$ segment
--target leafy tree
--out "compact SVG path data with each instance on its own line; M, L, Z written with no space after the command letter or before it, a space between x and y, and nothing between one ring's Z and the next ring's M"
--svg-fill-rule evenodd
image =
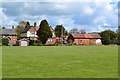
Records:
M112 43L117 37L117 33L113 32L115 31L108 30L106 30L100 33L100 34L102 41L103 44L107 45Z
M6 38L2 38L2 45L7 45L9 42L10 41Z
M30 24L27 20L27 24L26 22L25 28L29 28L30 26Z
M42 20L39 26L40 27L38 31L37 30L37 34L40 39L43 45L44 44L45 44L48 39L48 38L52 37L52 32L50 31L50 27L47 21L48 20Z
M119 33L120 33L120 26L119 26L116 32Z
M20 21L19 24L19 26L21 26L25 27L27 23L26 21Z
M80 30L79 33L81 34L85 34L87 32L84 30Z
M25 28L25 27L18 25L15 29L15 30L17 34L17 38L20 39L21 37L21 33Z
M14 26L12 26L12 29L14 29Z
M74 29L76 28L72 29L71 28L70 33L78 33L78 29Z
M55 28L55 35L58 37L62 37L67 35L67 33L68 35L67 30L64 30L66 29L62 26L64 25L57 25Z
M118 43L116 44L120 45L120 25L117 30L118 37L117 38Z
M5 27L2 27L2 29L5 29Z

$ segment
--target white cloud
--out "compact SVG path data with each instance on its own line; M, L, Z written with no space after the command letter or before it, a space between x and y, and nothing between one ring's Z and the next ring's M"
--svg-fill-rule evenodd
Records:
M84 13L87 15L93 15L94 13L94 11L91 7L87 6L84 8Z
M0 9L0 14L1 16L0 17L3 19L0 19L0 24L5 27L6 23L7 25L7 27L11 28L12 26L16 26L17 24L18 23L10 19L9 18L9 17L4 14L3 11L5 9L1 8Z
M2 9L2 14L4 17L5 22L7 22L2 25L5 26L17 25L15 24L22 20L26 20L30 22L32 25L35 21L39 24L42 19L47 19L50 25L54 27L59 24L62 24L69 30L73 28L81 29L85 29L89 32L94 31L98 31L110 28L111 30L112 29L116 29L117 25L117 5L118 4L114 3L110 4L108 0L108 2L100 2L96 0L95 1L94 3L93 1L87 2L76 2L71 0L71 2L67 2L68 1L66 0L66 2L10 2L3 3L3 7L5 10L3 11ZM109 24L109 26L108 25L106 26L106 24ZM108 28L103 27L105 26ZM112 1L114 0L109 0ZM7 24L8 23L10 24ZM104 23L104 26L103 25Z

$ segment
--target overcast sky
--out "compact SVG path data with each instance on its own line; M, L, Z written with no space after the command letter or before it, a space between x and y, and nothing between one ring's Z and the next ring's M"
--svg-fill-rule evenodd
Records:
M64 26L67 30L71 30L72 28L76 28L80 30L83 29L87 31L88 32L97 32L102 31L108 29L112 29L110 30L116 31L118 24L118 2L114 0L110 0L109 2L2 2L2 6L0 6L0 15L2 15L2 21L0 18L0 25L1 25L7 28L11 28L11 26L17 26L19 21L29 21L32 26L34 22L37 22L37 25L39 25L41 20L45 19L48 21L49 25L55 28L56 25L63 24Z

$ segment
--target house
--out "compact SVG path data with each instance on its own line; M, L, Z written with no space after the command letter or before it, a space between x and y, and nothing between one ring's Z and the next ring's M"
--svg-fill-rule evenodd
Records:
M24 38L34 40L39 40L38 36L36 35L38 30L40 27L36 25L38 24L34 23L34 26L30 26L30 27L24 29L21 33L21 38ZM52 34L53 35L51 39L50 37L46 42L48 44L52 44L56 42L56 39L54 30L51 26L50 29L52 33Z
M0 37L5 38L7 38L9 40L9 44L14 45L16 45L17 35L17 34L14 29L0 29Z
M74 42L79 45L92 45L90 44L95 45L102 45L101 38L99 34L85 34L75 33L71 33L68 38L68 42Z

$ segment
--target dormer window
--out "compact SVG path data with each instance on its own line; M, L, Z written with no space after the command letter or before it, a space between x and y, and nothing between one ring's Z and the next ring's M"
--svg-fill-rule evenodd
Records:
M35 34L35 31L30 31L30 34Z

